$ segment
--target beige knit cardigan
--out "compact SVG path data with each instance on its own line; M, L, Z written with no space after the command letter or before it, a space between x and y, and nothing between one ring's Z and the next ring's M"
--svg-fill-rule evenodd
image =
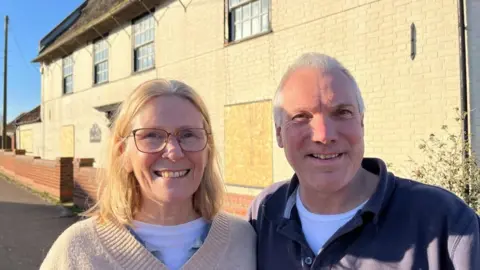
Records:
M168 268L139 243L131 233L125 228L112 223L100 224L96 218L88 218L74 224L64 231L53 244L39 270L62 269L60 270L75 269L156 269L167 270ZM239 269L244 270L255 269L256 261L256 235L249 223L237 217L224 213L220 213L214 219L209 232L203 244L182 268L186 270L195 269Z

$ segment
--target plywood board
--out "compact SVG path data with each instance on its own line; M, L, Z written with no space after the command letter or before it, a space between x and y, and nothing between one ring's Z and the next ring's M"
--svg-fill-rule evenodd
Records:
M272 183L272 124L272 112L271 101L263 101L259 102L225 106L225 177L226 183L243 186L258 187L265 187Z
M18 148L24 150L28 153L32 153L33 151L33 131L31 130L21 130L20 133L20 148Z
M68 126L64 126L61 128L60 143L61 157L74 157L74 127L75 126L72 125Z

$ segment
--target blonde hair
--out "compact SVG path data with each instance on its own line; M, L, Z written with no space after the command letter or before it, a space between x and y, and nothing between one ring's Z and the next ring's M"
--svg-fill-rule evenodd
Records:
M125 143L124 138L128 136L131 131L131 125L132 121L141 108L151 99L162 96L176 96L190 101L199 111L203 117L204 127L209 135L207 147L208 153L208 161L198 189L193 196L193 206L195 211L205 219L210 220L219 212L223 201L224 188L219 169L216 147L212 133L211 120L206 107L200 96L188 85L180 81L157 79L141 84L126 98L117 110L111 130L107 151L106 163L103 169L97 169L97 177L99 183L97 202L92 208L86 211L85 215L99 217L101 221L115 221L120 224L131 225L135 215L141 208L142 197L139 184L133 172L127 172L124 165L125 159L123 148Z

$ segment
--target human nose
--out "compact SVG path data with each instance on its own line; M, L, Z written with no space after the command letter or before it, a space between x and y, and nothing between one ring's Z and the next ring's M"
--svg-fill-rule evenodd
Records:
M334 143L338 138L338 133L336 129L336 125L334 120L327 116L322 115L320 116L314 116L310 123L311 127L311 135L312 141L319 142L323 144L327 144Z
M180 159L184 157L184 154L179 142L177 138L173 134L169 134L165 142L165 145L162 157L167 158L173 161Z

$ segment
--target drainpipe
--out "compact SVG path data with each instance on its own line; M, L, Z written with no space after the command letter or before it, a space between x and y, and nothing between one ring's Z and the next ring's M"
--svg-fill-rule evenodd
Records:
M461 108L460 110L463 116L464 115L463 119L462 128L463 140L464 146L469 142L469 123L468 102L467 79L467 69L466 65L467 63L466 56L465 33L466 29L465 24L464 0L458 0L458 10L457 8L458 14L459 51L460 69L460 86L461 104ZM470 152L464 147L463 152L463 157L468 159Z
M462 144L463 148L462 153L464 160L468 159L470 154L469 150L471 146L469 142L469 120L468 103L467 74L467 66L465 38L466 27L465 26L465 21L464 0L457 0L458 8L457 7L458 14L459 51L460 69L460 86L461 104L462 122L463 120L462 131L463 137ZM471 183L468 183L465 189L465 193L467 197L467 203L470 203ZM466 145L469 145L468 150L466 146Z

